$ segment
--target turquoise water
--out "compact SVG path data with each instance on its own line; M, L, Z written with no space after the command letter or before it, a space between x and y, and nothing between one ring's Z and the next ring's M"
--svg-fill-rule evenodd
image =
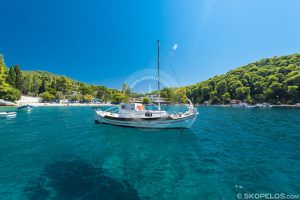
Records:
M192 128L188 130L162 130L158 131L116 127L108 125L95 124L93 120L93 110L88 107L66 107L62 108L37 108L29 113L20 111L15 119L0 118L0 199L58 199L186 199L235 199L237 193L271 193L300 194L300 109L248 109L213 107L202 107L198 108L200 114Z

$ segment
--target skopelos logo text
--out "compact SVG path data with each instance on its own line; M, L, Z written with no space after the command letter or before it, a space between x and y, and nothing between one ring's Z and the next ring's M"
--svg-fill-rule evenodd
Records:
M237 193L236 196L237 199L244 200L282 200L295 199L299 199L299 194L295 194L277 193Z

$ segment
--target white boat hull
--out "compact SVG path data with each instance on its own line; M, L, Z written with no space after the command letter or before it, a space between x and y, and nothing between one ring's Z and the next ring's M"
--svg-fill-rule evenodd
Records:
M0 117L8 117L6 118L13 117L14 117L18 114L15 112L0 112Z
M125 127L144 128L160 129L173 128L190 128L196 119L197 113L194 113L190 115L181 118L175 119L166 118L156 119L155 120L143 118L129 119L115 119L111 117L109 118L102 114L101 111L96 111L95 116L95 122L98 123L102 123Z

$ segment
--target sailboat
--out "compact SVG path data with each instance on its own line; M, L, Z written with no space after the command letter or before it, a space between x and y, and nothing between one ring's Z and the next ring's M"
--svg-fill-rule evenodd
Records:
M127 103L121 104L116 112L105 110L95 110L95 122L109 124L119 126L139 128L154 128L158 129L171 128L190 128L196 118L198 114L191 101L188 98L187 111L176 114L170 114L166 111L161 109L160 94L160 43L158 39L157 44L157 52L158 57L157 61L157 65L158 93L158 110L149 110L145 109L144 105L140 103Z

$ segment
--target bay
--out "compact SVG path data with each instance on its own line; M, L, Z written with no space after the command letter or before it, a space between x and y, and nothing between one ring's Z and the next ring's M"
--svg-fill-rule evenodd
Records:
M300 109L249 109L218 107L198 107L199 115L191 129L175 130L149 130L118 127L101 124L95 124L93 119L94 111L88 107L41 107L28 112L18 112L17 118L0 118L0 199L137 199L235 199L238 193L271 193L300 194Z

